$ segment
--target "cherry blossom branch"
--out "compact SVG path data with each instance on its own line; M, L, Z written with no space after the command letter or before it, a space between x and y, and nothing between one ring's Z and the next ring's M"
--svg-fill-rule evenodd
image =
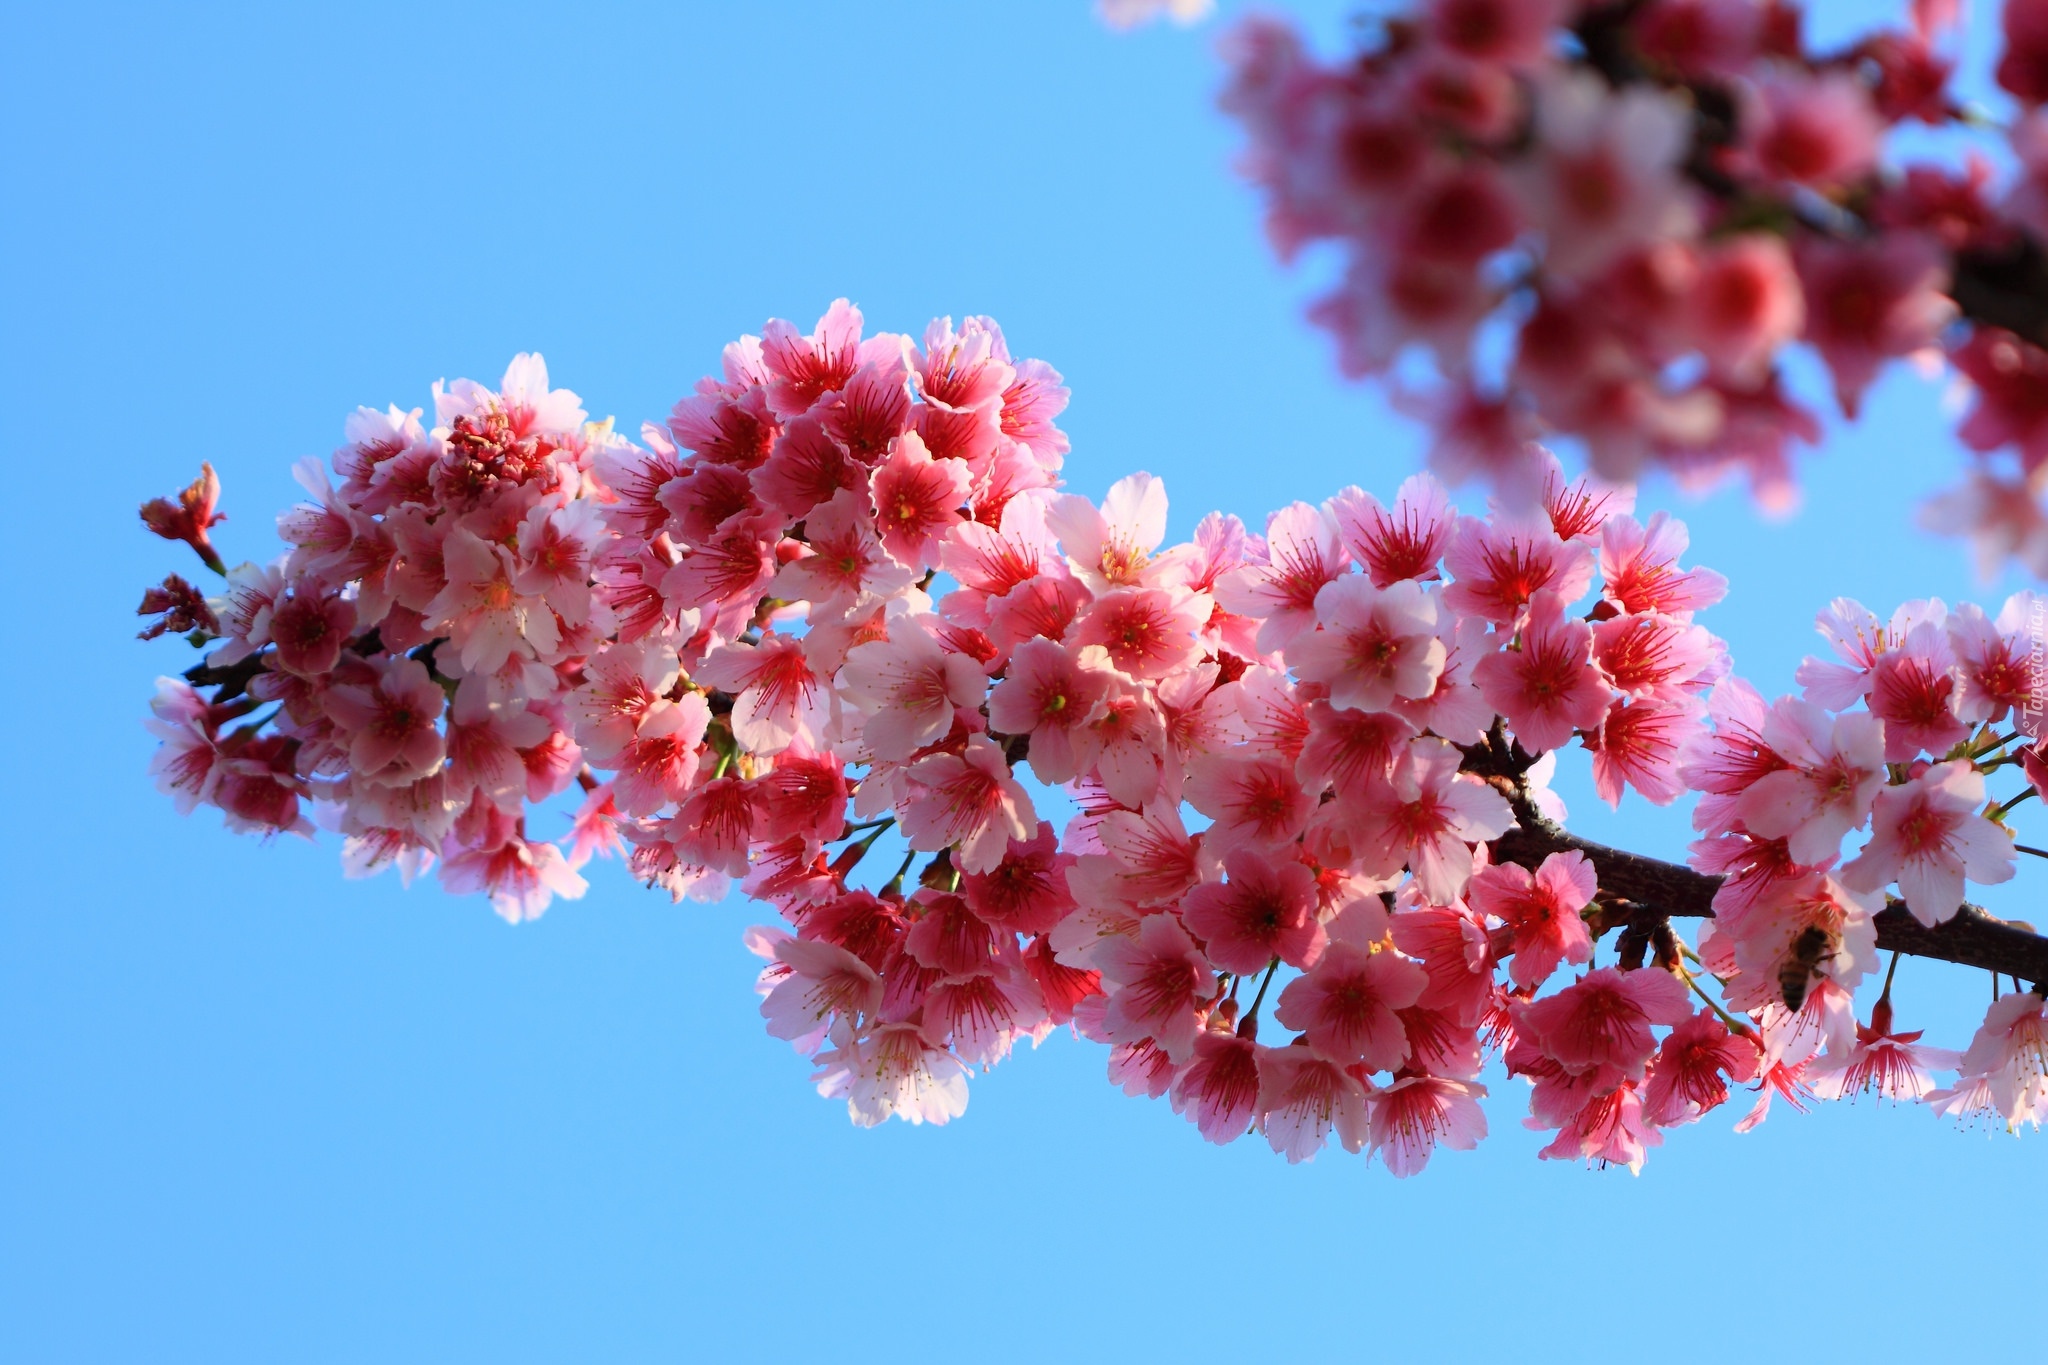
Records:
M1648 906L1663 916L1714 918L1713 901L1725 878L1678 864L1622 850L1571 833L1538 812L1529 796L1526 784L1518 779L1504 785L1518 824L1491 845L1496 859L1533 869L1554 853L1579 852L1596 867L1600 888L1636 906ZM1900 898L1888 897L1886 908L1875 916L1878 948L1980 968L2035 983L2048 983L2048 938L2016 923L1998 919L1974 904L1964 904L1953 917L1931 927L1920 924Z

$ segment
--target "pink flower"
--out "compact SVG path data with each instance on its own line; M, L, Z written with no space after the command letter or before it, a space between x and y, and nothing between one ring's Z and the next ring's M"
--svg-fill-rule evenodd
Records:
M1987 1086L1993 1109L2003 1117L2009 1128L2029 1119L2038 1127L2048 1112L2048 1004L2039 992L2016 992L1993 1003L1961 1059L1958 1087L1979 1079Z
M1589 973L1557 994L1516 1009L1517 1027L1534 1038L1545 1054L1575 1074L1610 1067L1629 1080L1641 1080L1658 1044L1649 1029L1655 1024L1676 1025L1691 1018L1690 997L1685 985L1670 973L1655 968L1624 972L1609 967Z
M459 525L446 536L442 551L446 585L423 610L429 621L445 623L464 669L482 675L497 672L515 652L528 659L552 654L561 637L556 616L544 600L519 593L513 581L516 570L511 554L502 545L492 544Z
M1430 36L1444 47L1474 61L1511 67L1536 67L1549 53L1554 31L1566 18L1565 6L1557 0L1429 0L1427 26Z
M1950 358L1972 385L1975 402L1956 434L1971 449L1986 454L2009 445L2017 448L2022 472L2031 475L2048 461L2048 386L2048 353L1999 328L1981 325L1973 330L1968 340L1951 351Z
M588 883L569 866L563 852L553 844L528 840L517 826L496 840L475 847L461 846L446 850L440 879L449 891L459 894L482 892L489 897L495 911L510 923L523 923L539 917L556 894L570 900L582 897Z
M1756 173L1767 179L1827 190L1862 175L1874 166L1883 127L1863 85L1845 70L1798 77L1781 71L1756 84L1744 87L1739 121L1743 146Z
M800 1052L811 1052L821 1042L835 1015L852 1024L873 1016L880 1007L882 984L879 975L856 956L835 944L785 937L775 944L775 961L786 973L767 993L759 1008L770 1035L793 1042Z
M916 572L890 558L875 533L875 519L865 489L845 489L814 510L807 516L804 529L812 554L782 564L770 586L771 595L811 602L813 623L851 614L879 599L894 597L916 580Z
M1746 1082L1755 1077L1761 1058L1754 1040L1733 1034L1712 1012L1703 1009L1665 1036L1644 1091L1644 1115L1650 1122L1667 1127L1692 1122L1727 1100L1729 1081Z
M713 778L695 786L682 799L676 816L668 825L668 836L679 854L695 865L737 878L745 876L749 870L748 853L762 814L763 794L754 782L731 776Z
M768 632L757 646L736 640L713 651L696 671L696 680L736 695L731 717L733 735L741 747L755 754L774 755L800 740L814 748L820 745L829 705L829 690L812 668L802 640Z
M1368 1137L1369 1127L1364 1090L1346 1071L1304 1047L1261 1048L1258 1057L1259 1079L1258 1118L1272 1148L1293 1163L1312 1159L1334 1131L1348 1151L1361 1151Z
M1227 1031L1204 1030L1194 1044L1194 1060L1174 1081L1171 1093L1174 1111L1193 1120L1204 1139L1222 1145L1246 1134L1257 1114L1260 1079L1258 1056L1260 1051L1252 1040Z
M1070 637L1077 645L1103 647L1109 663L1129 678L1140 681L1155 681L1197 662L1202 652L1196 635L1209 618L1210 601L1183 588L1117 588L1099 596L1081 611Z
M1874 797L1872 838L1857 857L1842 867L1839 880L1852 891L1877 892L1894 879L1911 912L1922 924L1931 926L1952 917L1965 899L1964 879L1992 885L2014 877L2016 857L2010 836L1979 813L1985 801L1982 776L1965 760L1940 763L1902 786L1884 788Z
M1374 587L1384 589L1403 579L1432 580L1439 577L1439 565L1457 521L1444 487L1428 473L1411 476L1401 484L1391 511L1368 492L1349 486L1332 499L1330 509L1347 552L1362 566Z
M327 715L349 735L349 766L352 777L389 785L404 785L436 769L444 758L443 740L437 725L447 697L422 663L402 656L384 660L372 685L335 685L321 698Z
M1465 1025L1476 1024L1493 1004L1497 991L1493 973L1495 960L1484 919L1461 903L1452 906L1403 909L1391 917L1390 928L1395 944L1402 952L1420 961L1429 981L1417 1005L1441 1012Z
M1642 1099L1634 1083L1627 1083L1590 1100L1564 1123L1556 1140L1538 1153L1540 1158L1570 1160L1582 1158L1627 1166L1633 1174L1639 1174L1649 1148L1662 1144L1662 1136L1644 1115Z
M1855 1046L1840 1054L1833 1050L1810 1064L1807 1073L1815 1096L1832 1101L1873 1091L1880 1097L1902 1102L1922 1100L1936 1089L1930 1071L1957 1071L1962 1065L1962 1056L1954 1051L1919 1045L1920 1031L1893 1034L1890 1003L1882 999L1874 1009L1870 1026L1857 1025Z
M1801 238L1794 253L1808 305L1804 337L1819 351L1833 373L1837 397L1846 416L1856 417L1861 397L1884 361L1934 346L1940 328L1953 316L1953 306L1940 292L1947 274L1937 245L1922 235L1890 232L1869 243L1830 241L1808 235Z
M1476 664L1473 677L1487 703L1506 718L1520 742L1532 752L1561 748L1577 731L1598 729L1605 717L1612 692L1592 661L1592 628L1583 621L1566 618L1563 601L1555 592L1540 590L1530 600L1530 611L1517 648L1487 655Z
M1548 589L1556 595L1562 608L1582 596L1592 580L1593 558L1585 546L1561 540L1548 521L1490 521L1461 516L1445 559L1456 580L1445 592L1445 605L1458 612L1505 626L1513 625L1536 593Z
M957 845L954 864L967 874L992 872L1003 861L1010 840L1030 838L1038 825L1028 797L1014 779L1000 750L983 737L973 736L961 755L942 753L922 758L905 771L907 784L900 813L903 831L912 847L929 853Z
M1613 91L1597 76L1583 72L1546 78L1536 88L1536 143L1533 156L1520 163L1522 207L1543 237L1545 269L1567 279L1587 279L1625 251L1643 242L1688 235L1694 226L1690 201L1677 173L1692 140L1691 112L1671 95L1644 85Z
M1963 721L1974 723L2002 721L2010 711L2023 714L2030 701L2032 644L2029 635L2038 601L2033 593L2025 590L2008 598L1995 621L1987 619L1982 609L1973 604L1963 604L1950 614L1946 622L1957 663L1957 713Z
M962 461L934 459L915 432L900 437L888 458L875 468L870 482L881 545L900 563L913 569L937 566L942 542L950 531L965 520L960 510L967 498L972 473Z
M1696 702L1654 698L1611 705L1598 731L1586 738L1586 747L1592 751L1595 791L1611 806L1618 807L1626 786L1631 786L1653 804L1668 805L1686 792L1686 785L1681 774L1687 743L1697 731L1700 708Z
M1295 640L1288 648L1288 659L1299 679L1327 685L1332 705L1366 711L1384 711L1396 697L1419 700L1432 696L1448 651L1437 635L1437 600L1413 580L1402 580L1378 590L1364 576L1346 575L1324 585L1316 596L1316 610L1321 629Z
M1713 605L1725 596L1727 579L1709 569L1680 570L1676 563L1687 547L1689 538L1686 525L1661 512L1654 514L1646 528L1631 516L1611 516L1600 528L1599 566L1603 582L1602 596L1626 613L1658 612L1688 621L1693 611Z
M963 876L960 892L968 908L980 919L1002 931L1040 935L1051 930L1076 905L1065 876L1075 861L1071 854L1062 853L1053 824L1044 821L1030 840L1012 840L1003 860L990 872Z
M987 679L974 659L944 650L914 619L898 618L888 639L858 644L849 651L839 679L839 696L865 716L860 733L865 748L878 760L899 761L944 738L954 727L957 710L978 708L986 690Z
M1440 739L1424 738L1413 741L1396 764L1390 781L1375 786L1351 820L1361 853L1360 868L1368 876L1390 876L1407 866L1433 904L1448 904L1463 893L1473 867L1471 844L1496 838L1515 823L1505 798L1478 779L1458 772L1461 756L1453 746Z
M1295 765L1295 775L1305 789L1319 796L1324 787L1334 787L1341 800L1362 797L1374 783L1390 777L1396 757L1418 733L1414 725L1391 713L1339 709L1323 700L1309 707L1309 734Z
M1201 1013L1215 992L1215 979L1207 961L1173 914L1157 914L1145 917L1135 938L1115 938L1104 942L1096 957L1108 995L1104 1024L1107 1041L1132 1044L1148 1038L1178 1065L1194 1059L1196 1042L1201 1033Z
M1969 726L1960 719L1954 655L1942 619L1919 620L1895 645L1876 658L1870 670L1867 703L1870 713L1883 722L1884 758L1890 762L1907 762L1923 752L1942 756L1969 734Z
M699 770L701 750L712 712L703 694L691 692L674 702L662 701L647 712L630 741L600 761L615 770L612 791L622 813L648 816L684 798Z
M1182 903L1182 920L1188 930L1204 942L1206 955L1217 967L1242 975L1263 971L1275 957L1301 969L1311 967L1323 953L1326 936L1316 917L1315 877L1308 867L1290 858L1275 862L1254 845L1233 848L1223 858L1228 881L1206 882L1190 891Z
M1759 775L1735 800L1732 812L1753 832L1766 838L1786 838L1789 854L1798 863L1817 866L1838 855L1843 836L1865 824L1872 802L1886 781L1883 723L1865 712L1832 716L1811 702L1787 696L1774 704L1763 726L1762 742L1792 766Z
M1391 1174L1400 1179L1421 1172L1438 1145L1455 1150L1471 1150L1487 1133L1487 1122L1477 1100L1487 1094L1484 1087L1472 1082L1427 1075L1411 1075L1398 1078L1388 1087L1368 1092L1370 1152L1379 1155Z
M148 766L160 793L172 797L179 815L189 815L201 802L210 801L221 774L206 701L187 683L177 678L160 677L151 704L152 717L142 723L162 743Z
M1083 769L1075 739L1081 729L1100 717L1111 680L1105 655L1099 650L1074 651L1049 639L1027 639L1014 652L1003 680L989 694L988 711L990 727L1002 735L1032 735L1029 759L1035 776L1050 786L1072 781Z
M860 311L843 298L835 300L807 338L798 334L792 324L777 318L764 325L759 358L770 378L766 386L767 397L778 417L797 417L810 409L822 396L841 389L858 366L863 321Z
M1230 847L1249 842L1278 847L1287 844L1300 834L1314 808L1314 801L1295 778L1291 765L1277 757L1227 753L1200 756L1192 766L1185 793L1188 803L1215 822L1206 835L1211 847Z
M1694 344L1716 371L1746 384L1762 377L1781 345L1798 337L1805 320L1804 299L1790 253L1779 236L1748 232L1704 247L1699 256L1699 271L1687 298L1689 330Z
M312 580L301 580L291 585L288 594L278 599L270 615L268 627L278 667L303 677L316 677L333 670L358 623L354 606L337 591Z
M1317 1055L1343 1066L1361 1065L1368 1071L1395 1071L1409 1058L1409 1042L1399 1012L1416 1004L1430 981L1424 968L1389 951L1373 952L1352 943L1334 942L1313 967L1282 990L1275 1016L1281 1024L1301 1032Z
M1466 895L1474 911L1501 919L1513 933L1513 951L1508 974L1517 988L1531 991L1547 979L1561 961L1580 965L1591 957L1592 941L1581 912L1592 904L1597 888L1596 872L1582 853L1571 852L1548 855L1535 873L1514 864L1495 864L1474 874Z
M1594 658L1604 676L1615 688L1637 699L1653 698L1689 704L1696 702L1697 692L1725 667L1718 641L1703 628L1655 611L1606 619L1593 626Z
M834 1034L835 1047L818 1055L819 1068L812 1076L821 1097L846 1099L850 1118L857 1125L870 1128L893 1116L914 1124L942 1125L965 1112L968 1098L965 1066L949 1052L932 1046L916 1024L884 1024L865 1036L848 1029Z
M1066 494L1055 499L1045 515L1045 524L1059 540L1072 571L1094 592L1101 593L1116 588L1158 584L1169 562L1154 558L1165 536L1168 504L1164 483L1148 473L1130 475L1112 485L1099 510L1082 497Z
M1215 585L1216 600L1229 612L1262 620L1256 646L1263 651L1281 650L1315 625L1315 602L1320 589L1343 571L1347 559L1330 514L1298 501L1271 515L1267 525L1267 551L1265 562L1248 564L1225 575Z

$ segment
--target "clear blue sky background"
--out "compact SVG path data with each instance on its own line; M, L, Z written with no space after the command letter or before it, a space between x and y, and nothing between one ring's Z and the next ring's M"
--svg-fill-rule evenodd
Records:
M1021 3L141 7L0 7L0 365L7 377L5 575L12 607L3 821L13 863L0 913L0 1361L785 1360L1278 1359L1319 1347L1361 1358L1891 1357L2027 1345L2048 1283L2048 1145L1861 1104L1729 1134L1736 1108L1674 1135L1641 1176L1533 1161L1520 1082L1497 1086L1493 1139L1404 1183L1341 1152L1292 1169L1255 1140L1216 1150L1161 1104L1127 1099L1102 1082L1103 1053L1064 1036L976 1081L969 1114L950 1128L854 1130L756 1018L744 904L673 906L600 866L591 895L519 930L433 887L342 881L333 843L260 845L175 816L145 780L144 699L183 647L132 642L134 599L179 556L137 531L133 507L213 460L227 484L229 557L267 557L294 457L330 451L355 403L420 405L436 376L494 379L515 350L544 350L556 379L637 430L770 314L807 323L841 293L889 330L982 311L1070 380L1071 483L1091 495L1139 467L1167 477L1179 533L1211 506L1251 515L1355 481L1387 492L1415 464L1419 437L1367 391L1342 385L1299 311L1311 285L1272 264L1213 101L1215 29L1110 35L1074 0ZM1935 387L1900 374L1808 466L1808 511L1764 525L1736 495L1691 504L1658 487L1735 590L1709 620L1767 692L1787 688L1817 607L1842 592L1875 606L1973 589L1960 549L1911 530L1911 505L1957 468ZM1989 993L1983 977L1919 962L1901 972L1900 1015L1960 1043ZM1587 831L1676 853L1683 812L1606 815L1576 769L1562 783ZM2024 915L2048 880L2032 875L1991 902ZM1310 20L1334 39L1343 7L1316 0Z

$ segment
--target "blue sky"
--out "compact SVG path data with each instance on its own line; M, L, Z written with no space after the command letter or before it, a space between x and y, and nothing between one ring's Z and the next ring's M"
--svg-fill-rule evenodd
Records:
M1 437L15 493L0 546L16 610L4 822L15 868L0 916L0 1358L24 1361L896 1360L935 1350L966 1360L1245 1358L1331 1347L1356 1356L1710 1359L1811 1350L1874 1360L2024 1333L2048 1273L2043 1140L1959 1130L1922 1112L1841 1108L1730 1135L1731 1112L1675 1134L1639 1177L1534 1161L1518 1083L1497 1085L1493 1139L1404 1183L1341 1153L1292 1169L1254 1140L1212 1149L1164 1105L1127 1099L1103 1082L1101 1050L1059 1036L976 1082L968 1115L950 1128L853 1130L755 1016L744 904L676 906L599 867L590 896L517 931L435 887L342 881L333 843L260 845L175 816L145 780L144 700L183 647L134 643L134 599L179 558L136 528L133 507L212 460L226 481L228 557L267 557L293 458L332 449L354 404L423 404L436 377L495 379L515 351L543 350L556 379L635 430L771 314L807 323L844 293L880 328L917 331L934 314L987 313L1069 379L1070 484L1094 496L1135 468L1167 478L1178 533L1213 506L1251 516L1355 482L1386 493L1415 465L1420 437L1368 390L1343 385L1301 312L1317 270L1281 271L1260 241L1254 198L1228 171L1236 135L1213 109L1215 29L1107 34L1076 0L932 4L238 7L9 6L0 15L0 358L14 395ZM1766 524L1735 494L1694 502L1653 486L1735 587L1707 619L1766 693L1787 689L1819 606L1845 592L1873 606L1976 592L1960 549L1912 530L1912 504L1958 468L1936 388L1901 372L1806 465L1807 510ZM1959 1044L1989 992L1981 977L1918 962L1901 969L1900 1016ZM1586 832L1675 855L1686 833L1682 811L1605 812L1573 767L1560 782ZM2029 874L1991 902L2022 915L2048 882ZM1341 32L1342 5L1305 7L1326 39Z

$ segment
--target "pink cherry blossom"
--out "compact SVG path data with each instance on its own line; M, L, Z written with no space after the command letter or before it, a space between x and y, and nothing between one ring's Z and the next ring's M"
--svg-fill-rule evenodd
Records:
M1466 893L1473 910L1502 919L1512 932L1514 953L1509 963L1509 979L1520 989L1537 989L1563 961L1580 965L1589 960L1593 943L1580 913L1592 904L1598 884L1594 870L1582 853L1570 852L1549 855L1535 872L1510 864L1490 865L1475 874Z
M1965 761L1941 762L1902 786L1888 787L1876 794L1872 810L1872 837L1861 853L1842 868L1841 881L1852 890L1875 892L1894 880L1916 919L1930 926L1952 917L1965 899L1964 878L1983 884L1996 884L2013 878L2016 858L2009 835L1978 813L1984 802L1983 778Z
M1448 651L1437 635L1438 602L1413 580L1401 580L1379 590L1363 576L1347 575L1325 584L1316 595L1316 613L1321 628L1294 641L1288 648L1289 661L1299 678L1328 686L1332 705L1364 711L1383 711L1396 697L1419 700L1432 696Z
M1354 827L1360 842L1361 868L1367 875L1385 876L1407 866L1434 904L1447 904L1461 895L1474 867L1470 844L1496 838L1514 823L1505 798L1479 780L1459 772L1460 755L1448 742L1424 737L1411 742L1387 783L1376 785L1354 815Z
M1566 618L1563 601L1555 592L1540 590L1530 600L1529 614L1516 648L1485 656L1474 667L1473 679L1490 706L1507 719L1521 743L1532 752L1557 749L1569 741L1575 731L1597 729L1605 718L1612 691L1592 660L1592 628L1582 621Z
M1257 1056L1260 1086L1257 1105L1259 1123L1273 1149L1294 1163L1312 1159L1334 1133L1349 1152L1363 1149L1370 1131L1364 1090L1348 1072L1304 1047L1262 1048Z
M1162 914L1145 917L1135 938L1118 938L1105 942L1096 958L1108 996L1104 1025L1109 1042L1132 1043L1148 1039L1179 1065L1193 1060L1201 1026L1201 1013L1214 992L1215 979L1208 963L1175 916Z
M933 458L915 432L899 437L891 453L873 472L870 488L876 512L880 543L900 563L911 568L928 568L938 564L939 548L948 530L965 519L959 510L966 500L972 476L964 462Z
M1485 1088L1471 1081L1428 1075L1409 1075L1398 1078L1389 1086L1369 1092L1369 1151L1380 1156L1390 1173L1400 1179L1421 1172L1437 1145L1460 1151L1473 1149L1487 1134L1487 1122L1477 1100L1486 1094Z
M945 737L953 729L957 710L977 708L983 697L987 680L973 659L945 650L913 620L899 620L888 639L855 645L848 653L839 680L839 696L866 716L861 729L862 743L874 757L889 761L909 759L916 751Z
M1265 562L1249 564L1222 577L1215 585L1216 600L1228 611L1263 620L1256 639L1259 650L1279 650L1315 626L1316 596L1345 566L1346 558L1332 517L1326 511L1298 502L1273 514L1267 525Z
M1873 801L1886 782L1883 725L1875 716L1860 712L1832 716L1809 701L1788 696L1775 703L1763 725L1762 741L1790 766L1760 775L1736 799L1732 812L1754 832L1766 838L1787 838L1789 854L1798 862L1815 866L1838 854L1843 836L1863 826Z
M1300 1031L1317 1054L1341 1065L1359 1064L1372 1071L1395 1071L1409 1058L1409 1043L1398 1012L1418 1002L1430 979L1423 968L1389 951L1372 952L1350 943L1333 943L1313 967L1283 990L1274 1016L1284 1025Z
M1201 1135L1211 1143L1226 1144L1246 1134L1257 1114L1260 1079L1257 1046L1250 1038L1211 1029L1203 1032L1195 1041L1193 1062L1175 1079L1171 1093L1174 1110L1194 1120Z
M931 851L957 845L956 865L969 874L994 871L1004 857L1009 840L1029 838L1037 826L1029 797L1012 777L1001 752L985 738L971 737L962 754L940 753L920 759L906 771L908 786L901 815L902 827L913 848Z
M1231 849L1223 858L1228 880L1207 882L1190 891L1181 904L1182 923L1202 941L1207 958L1217 967L1242 975L1261 971L1276 958L1298 968L1309 968L1322 956L1326 937L1316 917L1315 875L1297 860L1275 862L1253 845Z
M1685 985L1669 972L1651 969L1626 972L1604 967L1587 974L1559 993L1518 1009L1517 1026L1531 1035L1546 1054L1575 1074L1609 1066L1631 1080L1641 1080L1657 1045L1649 1027L1684 1023L1692 1014Z

